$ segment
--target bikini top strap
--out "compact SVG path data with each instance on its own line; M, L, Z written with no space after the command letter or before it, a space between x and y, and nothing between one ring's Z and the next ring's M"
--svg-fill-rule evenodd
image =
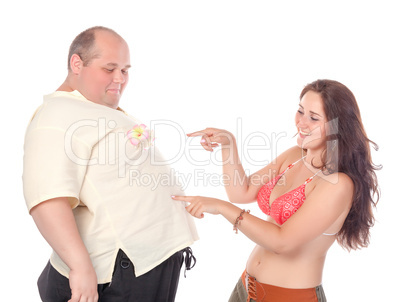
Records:
M323 170L320 170L318 171L312 176L305 181L305 185L310 182L311 182L311 181L316 175L322 171Z
M299 162L305 158L307 156L304 156L295 162L289 165L281 174L281 175L285 174L285 173ZM311 181L318 173L322 171L323 170L320 170L318 171L312 176L306 180L304 184L306 185L307 183L311 182Z
M305 158L307 156L305 156L301 158L295 162L289 165L281 174L281 175L285 173L299 162Z

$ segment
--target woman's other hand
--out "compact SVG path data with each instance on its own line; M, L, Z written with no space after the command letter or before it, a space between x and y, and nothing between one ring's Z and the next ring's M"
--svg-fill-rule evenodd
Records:
M172 196L172 199L189 203L186 209L191 215L197 218L204 218L204 212L216 215L221 213L221 207L227 202L218 199L199 196Z
M232 133L222 129L210 128L206 128L206 129L188 134L187 135L187 136L192 137L202 136L202 138L200 142L204 149L208 151L213 151L214 148L220 145L224 146L227 145L231 145L234 143L235 139Z

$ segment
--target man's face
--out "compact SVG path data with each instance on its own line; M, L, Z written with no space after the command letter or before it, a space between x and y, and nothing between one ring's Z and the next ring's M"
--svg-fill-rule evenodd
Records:
M118 106L120 98L128 82L129 77L128 70L130 67L130 57L127 43L111 33L104 31L98 31L95 35L96 52L97 56L91 60L87 66L83 66L78 75L78 91L90 101L116 109Z

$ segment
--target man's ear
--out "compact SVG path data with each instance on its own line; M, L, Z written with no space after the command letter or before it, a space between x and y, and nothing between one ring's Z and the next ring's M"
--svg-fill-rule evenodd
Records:
M71 56L70 63L70 67L73 73L76 74L80 73L81 70L84 64L83 63L83 62L78 54L74 54Z

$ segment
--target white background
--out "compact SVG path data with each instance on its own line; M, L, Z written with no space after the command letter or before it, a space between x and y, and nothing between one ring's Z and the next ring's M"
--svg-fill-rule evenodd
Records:
M0 219L1 226L0 301L39 301L35 281L48 260L50 249L37 230L25 207L21 180L24 132L32 113L42 102L42 95L54 91L65 78L68 47L78 33L91 26L101 25L113 28L127 40L132 54L132 66L130 82L121 103L122 108L148 124L163 119L179 124L181 131L171 126L160 127L156 142L170 158L179 157L171 166L184 175L194 175L185 191L189 195L203 195L226 198L224 189L211 180L204 183L193 170L201 169L207 178L222 171L213 159L220 154L194 151L192 158L211 162L202 166L190 161L183 153L177 154L183 141L180 132L192 132L208 126L225 128L235 133L242 143L249 136L261 132L269 136L282 133L286 135L270 142L270 150L262 148L243 155L244 167L252 172L260 168L262 163L295 143L293 119L297 107L299 94L304 85L318 78L330 78L346 84L354 93L358 101L367 133L381 148L373 154L374 162L384 166L378 174L382 195L375 214L377 222L372 232L372 242L369 248L349 253L335 244L328 253L323 282L328 301L397 301L401 279L400 272L402 268L399 239L401 235L400 214L402 210L397 178L400 172L400 128L402 71L402 21L396 1L209 1L176 0L164 1L52 1L40 0L36 1L9 1L1 7L0 29L1 33L1 157L3 161L1 172L2 209ZM181 279L176 301L226 301L244 268L253 245L245 236L233 234L231 224L220 217L208 216L196 222L201 238L193 247L197 260L196 267ZM261 146L264 142L256 138L252 143ZM259 215L257 207L251 206L252 213Z

